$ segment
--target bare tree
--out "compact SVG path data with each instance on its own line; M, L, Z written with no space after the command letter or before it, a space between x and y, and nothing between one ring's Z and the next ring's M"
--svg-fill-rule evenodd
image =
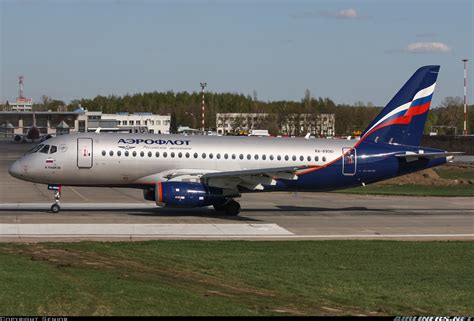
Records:
M457 127L460 123L463 117L463 101L461 97L455 97L449 96L444 99L441 103L439 107L444 109L442 113L442 121L445 125Z

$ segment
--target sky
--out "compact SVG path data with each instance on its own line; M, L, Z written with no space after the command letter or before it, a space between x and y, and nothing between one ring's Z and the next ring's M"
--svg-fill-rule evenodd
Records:
M385 105L418 67L430 64L440 64L441 69L433 102L435 107L447 96L463 96L463 58L468 58L469 98L474 100L473 45L473 0L367 0L363 1L235 0L210 1L80 0L0 0L0 102L14 101L18 94L18 75L24 76L25 95L39 101L43 94L69 103L72 99L92 98L98 95L120 95L154 91L200 91L200 82L207 82L207 90L214 92L235 92L253 96L254 90L262 101L285 100L301 100L307 88L313 97L328 97L339 103L371 102L379 107Z

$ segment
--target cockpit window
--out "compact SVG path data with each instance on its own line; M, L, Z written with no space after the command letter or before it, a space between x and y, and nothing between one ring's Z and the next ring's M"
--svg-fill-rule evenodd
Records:
M57 150L57 146L53 145L52 144L49 152L51 154L52 154L56 152Z
M34 153L41 149L44 145L45 144L40 144L36 146L27 153Z
M49 147L49 145L44 145L42 149L39 150L40 153L48 153Z

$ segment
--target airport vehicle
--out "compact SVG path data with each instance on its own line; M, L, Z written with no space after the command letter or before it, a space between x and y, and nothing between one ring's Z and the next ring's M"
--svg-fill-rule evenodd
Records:
M268 130L256 129L252 129L248 135L249 136L257 136L261 137L266 136L270 136Z
M9 169L10 175L23 180L46 184L55 192L54 203L51 207L52 212L60 212L59 202L62 186L128 187L142 189L145 199L167 207L192 207L213 206L217 211L230 215L238 215L241 205L234 199L247 192L296 191L326 191L363 185L443 164L452 159L456 153L419 146L438 75L439 66L426 66L418 69L357 140L256 137L183 136L177 135L86 133L66 135L49 139L42 143L13 163Z

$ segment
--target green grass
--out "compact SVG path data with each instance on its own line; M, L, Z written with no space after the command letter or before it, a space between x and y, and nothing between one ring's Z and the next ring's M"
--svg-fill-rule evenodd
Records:
M470 197L474 196L474 185L464 184L465 185L445 186L415 185L370 185L363 187L358 187L336 191L334 192L341 193L363 194L382 195L395 195L418 196L459 196Z
M18 244L0 244L0 315L260 315L380 314L397 315L472 315L474 311L474 275L471 270L474 259L474 242L326 241L289 241L267 242L231 241L150 241L133 243L103 243L97 242Z
M456 179L460 180L461 179L465 180L474 179L474 170L466 170L457 168L443 167L439 167L434 169L438 175L442 178L447 179Z

